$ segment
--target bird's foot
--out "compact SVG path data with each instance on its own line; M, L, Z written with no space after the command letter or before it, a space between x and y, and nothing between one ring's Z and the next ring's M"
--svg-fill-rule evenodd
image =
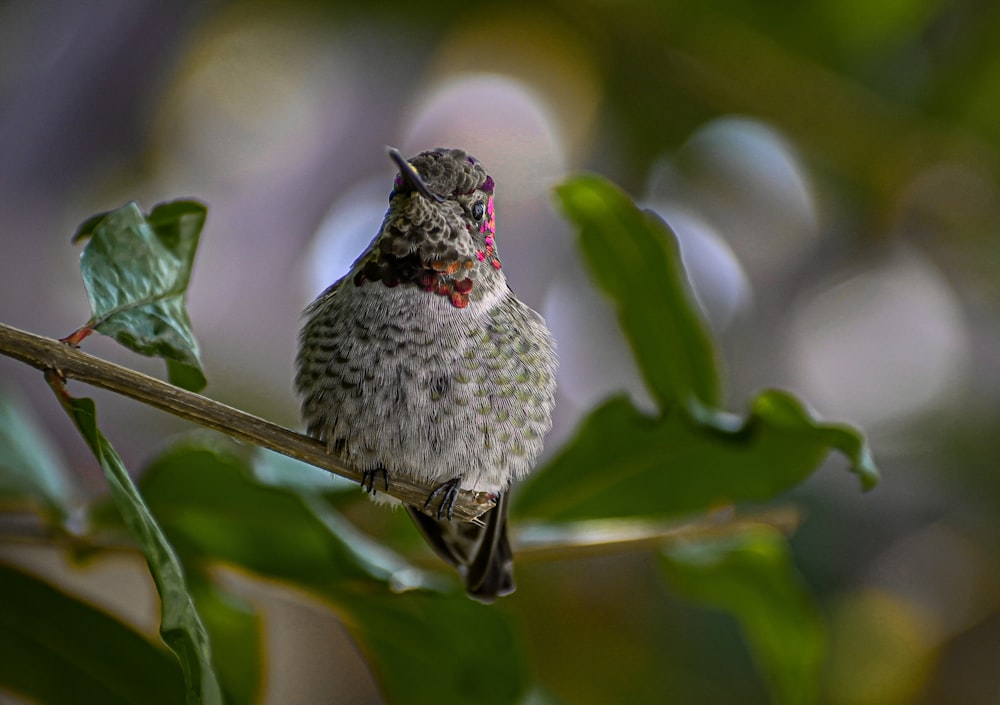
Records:
M432 516L436 516L438 520L444 519L453 520L453 512L460 488L460 479L456 478L443 483L435 488L428 496L423 506L424 511ZM435 500L438 500L437 510L435 514L432 508Z
M389 475L387 470L381 465L371 469L365 470L362 475L361 486L368 493L374 496L376 493L375 485L378 483L382 484L385 491L388 491L389 485Z

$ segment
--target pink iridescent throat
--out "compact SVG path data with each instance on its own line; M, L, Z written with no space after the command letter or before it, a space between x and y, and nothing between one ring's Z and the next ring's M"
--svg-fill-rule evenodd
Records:
M488 260L495 269L501 269L502 265L498 257L495 256L494 240L495 238L496 225L493 196L489 196L487 204L486 218L480 227L479 232L485 235L485 250L477 250L476 257L481 262Z

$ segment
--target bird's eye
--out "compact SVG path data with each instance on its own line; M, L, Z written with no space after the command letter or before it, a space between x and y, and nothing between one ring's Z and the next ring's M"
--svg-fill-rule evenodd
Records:
M472 208L472 214L473 218L477 221L481 221L484 217L486 209L484 202L480 200L475 203Z

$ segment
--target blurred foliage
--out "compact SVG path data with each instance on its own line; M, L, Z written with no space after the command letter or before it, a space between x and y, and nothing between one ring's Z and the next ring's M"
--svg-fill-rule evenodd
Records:
M84 705L144 703L174 705L183 700L183 681L175 660L163 649L155 646L113 617L19 570L0 564L0 586L4 607L0 612L0 680L6 688L40 703L77 703Z
M993 162L1000 137L1000 95L996 90L996 37L1000 29L1000 8L974 0L903 0L891 2L816 0L791 6L775 0L715 0L710 3L638 0L622 3L588 0L569 9L565 3L551 0L540 3L506 3L503 16L551 19L583 42L601 70L608 122L615 125L616 146L628 161L622 172L640 179L657 154L677 148L695 129L718 114L749 113L779 128L859 194L888 198L920 168L943 158L972 156ZM342 20L357 15L382 21L388 27L417 26L429 47L456 28L483 21L481 6L447 0L421 4L420 11L401 14L397 0L380 0L362 5L310 0L301 4Z
M686 543L664 549L661 555L663 567L671 583L679 593L698 603L732 613L739 621L764 677L768 680L776 702L791 703L816 702L819 691L819 671L825 651L825 635L823 623L816 605L794 569L785 540L779 533L769 529L759 529L721 540Z
M31 501L55 524L65 521L70 511L72 481L59 458L52 441L28 415L23 402L16 402L10 391L5 390L0 399L0 499L19 502Z

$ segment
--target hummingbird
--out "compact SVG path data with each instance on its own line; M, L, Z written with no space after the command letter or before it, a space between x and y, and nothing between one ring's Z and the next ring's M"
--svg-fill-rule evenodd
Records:
M508 286L497 247L493 178L478 160L459 149L437 148L406 159L394 148L387 153L398 169L380 230L346 275L327 288L304 312L305 322L300 335L295 383L307 432L325 443L329 451L363 472L362 487L377 501L399 502L377 491L388 490L394 478L406 478L433 486L423 506L405 506L412 520L436 553L459 570L469 596L485 603L514 591L513 557L506 529L509 487L532 470L551 424L556 385L556 344L542 317L517 298ZM454 521L452 512L459 490L490 492L497 502L477 523Z

